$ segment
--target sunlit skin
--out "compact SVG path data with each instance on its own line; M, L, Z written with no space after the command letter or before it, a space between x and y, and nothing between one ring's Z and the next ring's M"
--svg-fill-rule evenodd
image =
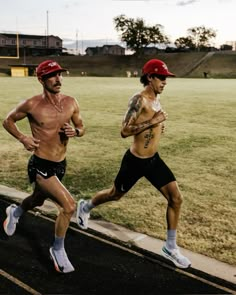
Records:
M162 110L159 102L160 96L167 84L166 77L162 77L162 79L158 79L157 77L148 77L149 84L145 86L144 90L134 96L130 99L127 111L122 122L121 135L124 138L129 136L133 136L133 141L130 148L132 154L140 158L150 158L155 154L158 149L161 136L164 130L163 123L167 118L167 114ZM182 200L182 197L176 181L173 181L160 188L160 191L167 200L168 202L166 214L167 224L168 229L175 229L177 228ZM117 190L114 184L111 188L97 192L92 199L92 204L95 206L111 201L117 201L126 194Z
M149 85L147 85L143 91L131 98L128 109L124 118L122 125L121 133L122 137L133 136L133 142L130 149L132 153L138 157L143 158L147 158L153 156L157 151L163 129L164 124L162 122L167 119L167 115L161 108L159 100L159 94L161 94L166 84L166 80L162 81L156 78L149 78ZM150 140L147 146L147 138L151 139Z
M84 129L78 103L74 98L60 93L62 81L63 80L60 72L52 76L46 79L46 80L39 78L40 83L43 85L44 89L43 93L26 100L19 104L16 108L12 110L4 121L4 127L25 146L28 151L34 152L34 154L41 158L57 162L62 161L65 157L66 150L69 138L76 135L75 127L80 130L80 136L84 135ZM32 133L32 136L22 134L15 124L15 122L25 118L28 117ZM69 124L72 122L74 127Z
M43 93L32 97L22 102L8 114L3 123L4 128L24 145L25 149L39 157L50 161L59 162L65 159L66 155L67 146L69 139L77 135L75 128L79 128L79 136L83 136L85 131L78 102L74 98L60 93L62 82L62 76L60 70L42 78L37 78L43 87ZM36 182L34 191L32 195L25 199L21 205L25 212L37 206L41 206L46 198L51 198L59 207L59 214L56 220L55 234L59 237L65 237L66 232L71 218L75 210L76 206L74 200L69 192L56 176L51 177L46 179L37 174ZM32 135L27 135L21 132L16 123L24 118L28 118Z

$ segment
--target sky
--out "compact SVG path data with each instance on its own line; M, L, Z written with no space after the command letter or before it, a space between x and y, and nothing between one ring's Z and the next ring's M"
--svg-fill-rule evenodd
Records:
M217 47L229 41L236 41L236 31L233 25L235 22L236 0L42 0L38 1L32 0L0 0L1 9L0 28L0 32L42 35L48 34L58 36L64 40L91 40L95 39L116 40L120 40L120 33L115 30L114 18L122 14L129 18L142 18L145 22L145 24L150 26L158 24L162 25L164 34L168 36L173 43L177 38L187 36L187 30L192 27L203 26L214 29L217 35L212 44Z

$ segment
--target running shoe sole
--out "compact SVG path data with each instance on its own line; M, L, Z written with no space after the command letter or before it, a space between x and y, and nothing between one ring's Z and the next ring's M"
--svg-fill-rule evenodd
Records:
M184 268L182 269L189 268L191 266L191 262L188 266L184 266L180 264L173 258L167 253L163 250L163 247L161 251L162 256L174 263L176 267L177 266L179 268Z
M10 218L10 213L12 206L8 206L6 209L6 211L7 217L3 223L3 227L5 232L8 236L12 236L15 232L16 228L16 224L15 226L15 230L11 233L8 232L7 228L9 224Z
M52 246L49 250L50 254L51 261L52 259L54 263L55 270L60 273L67 273L72 272L76 269L73 268L73 266L71 266L72 268L68 271L64 271L64 266L60 266L58 263L56 256L55 256L53 251L53 247Z
M53 259L55 270L58 272L63 273L63 271L64 267L62 266L63 267L59 266L59 265L55 256L53 252L52 246L49 250L50 254L50 257L52 261Z

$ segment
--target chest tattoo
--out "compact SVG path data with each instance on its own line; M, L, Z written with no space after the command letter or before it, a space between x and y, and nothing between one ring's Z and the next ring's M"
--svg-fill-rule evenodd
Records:
M154 129L150 128L148 133L144 135L145 141L144 148L148 148L148 146L152 138L154 138L153 130Z

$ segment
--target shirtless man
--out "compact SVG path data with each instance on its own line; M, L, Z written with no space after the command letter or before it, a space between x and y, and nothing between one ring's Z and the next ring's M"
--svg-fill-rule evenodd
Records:
M87 229L90 211L95 207L106 202L118 200L127 193L136 182L143 176L147 178L154 187L158 189L167 200L168 204L167 209L167 239L165 244L162 249L162 255L173 262L177 267L186 268L190 266L190 261L180 253L179 249L176 243L176 233L182 199L175 177L171 171L160 157L157 151L162 131L164 127L163 122L167 118L167 114L161 109L160 100L160 95L166 85L166 78L169 76L175 76L168 69L164 62L154 59L147 62L142 69L142 74L140 81L144 86L144 90L140 93L133 96L130 100L128 108L122 124L121 135L124 138L129 136L133 136L133 142L129 150L127 150L123 158L120 169L112 187L98 192L90 201L80 200L77 207L77 224L83 229Z
M80 112L79 106L75 98L60 93L62 82L62 72L66 71L57 62L50 60L46 60L37 66L36 73L39 81L43 87L43 93L32 97L22 102L8 114L3 123L4 128L22 144L26 150L32 152L28 165L28 173L30 182L35 184L33 193L29 196L18 206L13 204L6 208L7 217L3 225L5 231L8 236L12 236L16 229L16 225L21 215L25 212L43 204L46 198L50 198L57 205L59 212L55 224L55 238L52 247L49 249L56 271L66 273L74 271L74 267L70 262L64 248L64 241L71 218L76 209L76 204L73 198L69 192L61 182L66 169L66 151L69 138L83 136L85 132ZM22 133L15 122L28 118L32 133L31 136ZM73 127L71 126L72 121Z

